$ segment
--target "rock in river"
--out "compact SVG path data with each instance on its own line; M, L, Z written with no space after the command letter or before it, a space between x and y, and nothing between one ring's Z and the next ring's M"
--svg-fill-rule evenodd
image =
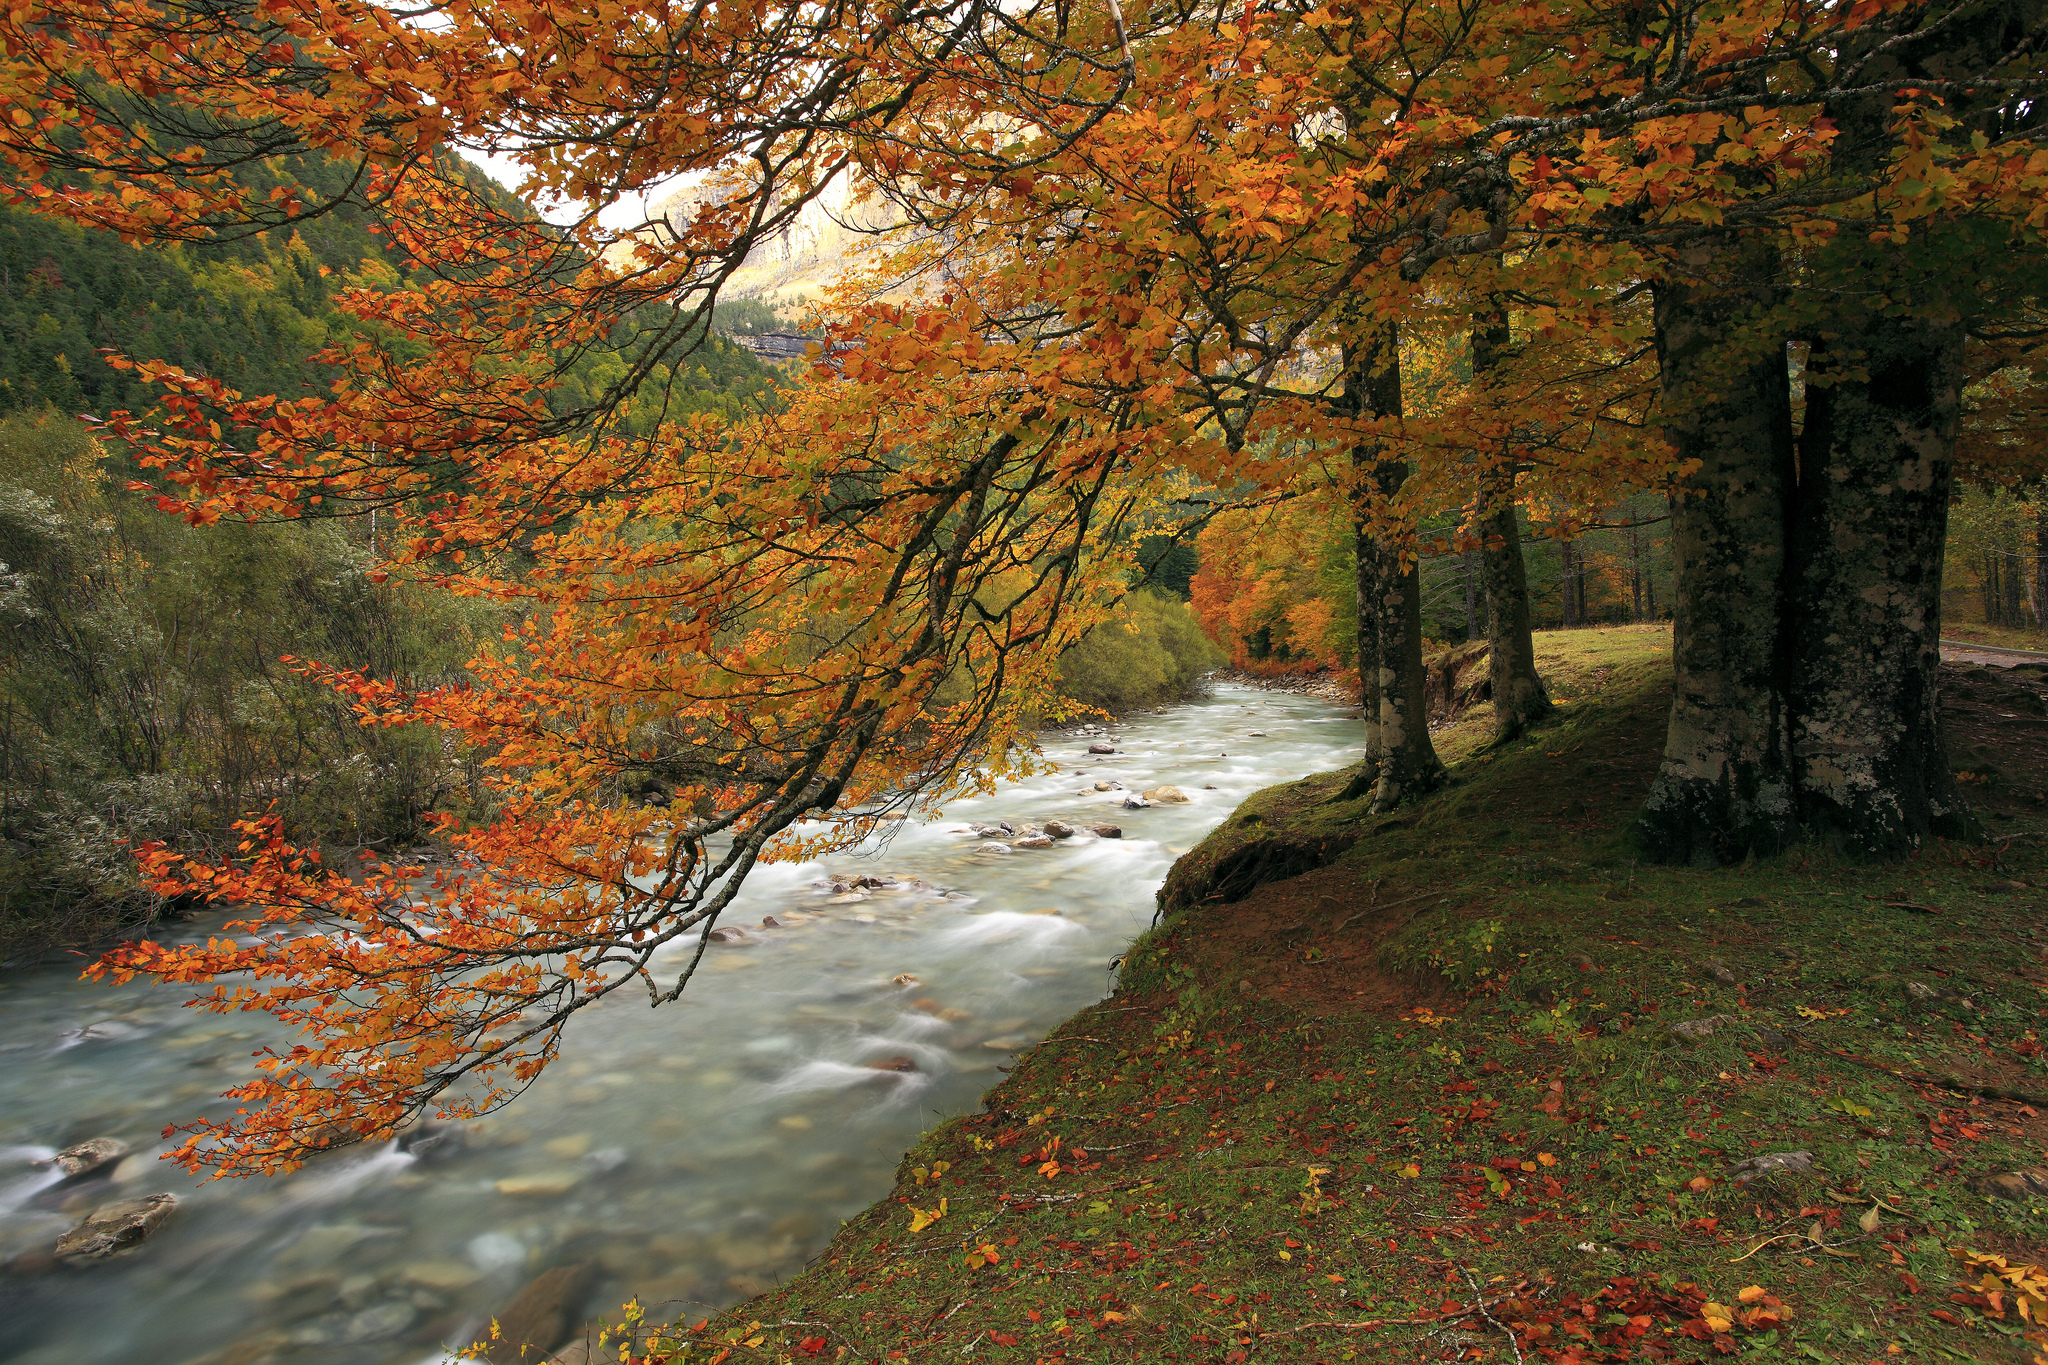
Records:
M1117 751L1113 745L1105 743L1098 743L1089 745L1087 752L1091 754L1102 755L1115 754Z
M117 1201L98 1208L77 1227L62 1236L56 1244L54 1253L61 1262L74 1263L103 1259L135 1248L166 1221L179 1202L173 1194L161 1193L134 1200Z
M1177 787L1169 785L1162 786L1142 792L1143 799L1156 804L1170 804L1187 803L1191 800Z
M95 1137L68 1147L58 1153L53 1162L68 1178L81 1175L126 1155L130 1149L124 1141L110 1137Z
M974 851L978 853L1008 855L1011 850L1007 845L996 842L987 842L978 846Z
M1073 827L1057 819L1051 819L1046 821L1043 827L1044 833L1054 839L1066 839L1072 837L1076 831Z
M479 1334L477 1341L490 1344L484 1357L496 1365L510 1365L521 1360L545 1356L569 1337L573 1323L580 1321L583 1304L596 1277L597 1266L591 1261L554 1267L532 1280L492 1316L498 1328L498 1339L492 1343L488 1327Z
M1026 836L1018 840L1016 846L1020 848L1043 848L1052 846L1054 839L1048 834L1041 833Z
M1123 833L1121 827L1113 824L1097 824L1089 827L1094 834L1101 838L1121 838Z

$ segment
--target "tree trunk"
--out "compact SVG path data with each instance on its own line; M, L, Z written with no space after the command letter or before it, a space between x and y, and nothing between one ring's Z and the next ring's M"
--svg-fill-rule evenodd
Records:
M1725 238L1691 254L1696 279L1731 280L1735 287L1714 289L1680 280L1658 286L1653 309L1668 437L1683 458L1700 462L1673 497L1671 526L1676 588L1674 603L1674 693L1664 755L1641 819L1641 831L1655 857L1704 865L1777 851L1796 836L1796 813L1788 728L1788 678L1782 664L1786 511L1794 479L1789 377L1782 341L1770 336L1741 346L1743 314L1768 297L1776 260Z
M1561 607L1561 623L1564 628L1573 628L1579 624L1578 605L1576 590L1577 569L1574 562L1573 541L1569 538L1561 538L1557 543L1561 568L1560 585Z
M1550 716L1552 705L1536 668L1527 582L1513 495L1513 473L1504 472L1489 483L1481 525L1486 537L1482 554L1489 615L1488 635L1490 696L1494 712L1493 741L1499 743L1512 740Z
M1490 698L1494 713L1493 742L1510 741L1549 716L1552 706L1535 665L1529 595L1514 493L1515 471L1499 467L1482 475L1479 491L1478 524L1483 539L1480 554L1486 603ZM1511 336L1506 308L1497 304L1477 315L1471 339L1475 377L1492 371Z
M1361 532L1358 545L1361 674L1368 708L1368 755L1376 760L1373 810L1383 811L1439 787L1447 774L1429 738L1421 646L1419 564L1412 559L1403 567L1398 545ZM1376 332L1370 343L1347 355L1347 389L1360 416L1399 417L1402 407L1397 330L1390 325ZM1388 458L1379 442L1354 448L1354 467L1379 498L1390 498L1398 492L1408 472L1403 461Z
M1478 588L1479 570L1476 562L1479 556L1477 551L1468 548L1461 557L1461 566L1468 642L1479 640L1484 634L1478 613Z
M1976 829L1950 774L1937 711L1942 567L1964 372L1962 326L1947 321L1873 314L1828 319L1828 340L1815 342L1808 373L1835 381L1810 386L1799 454L1801 504L1794 532L1791 586L1799 629L1793 639L1793 739L1801 821L1809 832L1836 839L1862 856L1903 857L1930 835L1963 836Z

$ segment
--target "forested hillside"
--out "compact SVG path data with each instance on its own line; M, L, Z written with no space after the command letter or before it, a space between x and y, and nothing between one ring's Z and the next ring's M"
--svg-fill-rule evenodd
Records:
M150 411L163 395L104 353L166 362L242 391L299 399L324 394L333 376L310 356L372 328L333 303L342 287L400 288L407 265L360 212L338 210L291 230L207 244L126 245L113 233L0 207L0 626L0 961L90 940L160 907L139 881L130 849L140 839L219 848L240 815L274 809L301 838L336 849L392 848L420 838L430 809L473 813L477 756L418 732L363 727L346 697L297 673L287 659L316 661L411 687L459 680L476 645L515 619L511 609L395 578L373 580L375 519L365 515L189 527L123 486L139 472L122 443L98 441L78 416ZM774 401L774 373L741 348L715 339L640 399L620 428L652 428L658 404L672 417L709 411L730 419ZM571 366L549 398L561 407L582 406L619 360L597 356ZM300 161L301 176L317 181L335 173Z

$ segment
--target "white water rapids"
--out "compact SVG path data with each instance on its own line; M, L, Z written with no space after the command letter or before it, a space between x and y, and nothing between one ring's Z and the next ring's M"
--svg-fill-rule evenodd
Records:
M560 1059L510 1108L470 1127L462 1144L418 1158L387 1147L338 1153L285 1178L203 1183L156 1160L164 1124L226 1110L217 1094L248 1072L250 1050L282 1033L264 1016L212 1016L180 1008L189 990L84 984L66 967L41 967L0 978L0 1261L46 1249L97 1205L169 1190L181 1205L137 1251L89 1266L0 1275L0 1361L37 1365L409 1365L441 1360L539 1269L576 1260L601 1266L584 1309L596 1318L636 1295L661 1318L697 1317L786 1279L822 1249L839 1223L887 1192L902 1150L943 1117L975 1108L1008 1057L1108 990L1107 964L1150 921L1154 892L1172 863L1255 789L1354 761L1363 737L1353 713L1307 697L1222 685L1206 698L1112 726L1117 756L1087 756L1088 737L1050 732L1041 739L1062 770L948 808L944 819L901 826L872 854L761 869L720 924L753 927L768 915L783 923L742 944L715 944L682 1000L654 1011L622 994L573 1024ZM989 854L966 824L1047 820L1120 824L1125 836ZM59 1147L103 1135L127 1142L132 1155L70 1182L45 1164ZM1126 811L1094 781L1179 786L1191 803ZM817 882L887 874L952 889L878 890L854 900ZM225 917L213 914L166 930L169 938L202 938Z

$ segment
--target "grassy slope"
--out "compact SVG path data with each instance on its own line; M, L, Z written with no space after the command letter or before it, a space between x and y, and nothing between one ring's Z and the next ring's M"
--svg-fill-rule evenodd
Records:
M2048 1124L2033 1108L1934 1080L2048 1092L2034 1035L2043 1006L2041 892L1993 888L2013 876L2048 886L2040 839L2015 841L1996 869L1986 849L1933 848L1904 866L1858 868L1809 851L1720 873L1636 866L1624 830L1654 768L1668 686L1661 631L1556 634L1539 641L1553 693L1574 699L1533 743L1486 755L1481 711L1438 736L1458 783L1399 819L1311 803L1339 787L1331 778L1260 794L1192 862L1276 831L1347 846L1318 870L1176 913L1131 951L1120 992L1026 1054L979 1114L943 1123L906 1156L896 1192L852 1222L804 1276L692 1332L681 1358L701 1360L1244 1361L1633 1359L2024 1360L2009 1300L1956 1302L1959 1245L2041 1261L2048 1202L1988 1201L1965 1182L2042 1159ZM1815 1171L1732 1184L1732 1161L1787 1149L1812 1153ZM2034 769L2003 780L2006 833L2042 826ZM2044 727L1985 681L1991 707L2040 753ZM1673 1036L1674 1021L1731 1016L1700 1042ZM944 1217L914 1233L911 1213L945 1199ZM1911 1001L1908 982L1970 998Z

